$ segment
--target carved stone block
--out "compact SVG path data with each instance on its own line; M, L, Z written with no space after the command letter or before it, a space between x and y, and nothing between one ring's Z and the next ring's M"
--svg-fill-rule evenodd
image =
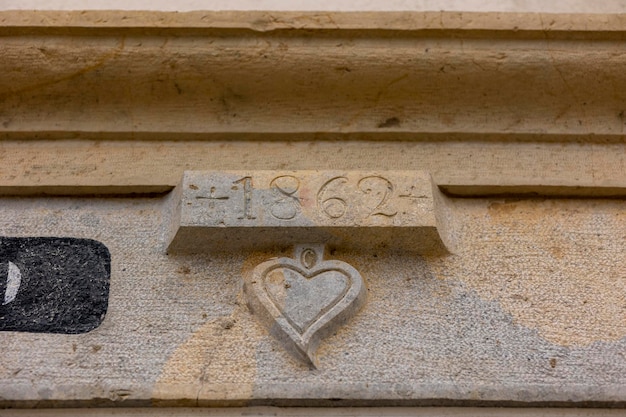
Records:
M172 216L168 253L199 253L208 251L261 250L278 246L288 246L305 242L321 243L350 250L377 249L407 250L422 253L445 253L452 250L452 235L446 228L445 198L433 183L429 174L422 171L284 171L249 171L243 172L187 171L172 196Z

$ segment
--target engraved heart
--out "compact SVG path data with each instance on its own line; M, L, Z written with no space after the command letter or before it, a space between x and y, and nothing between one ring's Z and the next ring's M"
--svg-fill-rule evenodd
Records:
M358 310L365 300L365 290L362 279L358 271L348 264L337 260L323 261L323 245L301 245L296 248L294 259L290 258L273 259L258 265L246 282L244 287L251 310L262 319L272 334L284 343L287 349L314 367L316 366L315 351L321 339L346 321Z
M335 270L318 271L314 274L308 274L304 271L289 267L278 267L267 272L264 277L266 291L276 307L284 313L285 317L301 335L325 312L339 301L347 291L350 278L341 271Z

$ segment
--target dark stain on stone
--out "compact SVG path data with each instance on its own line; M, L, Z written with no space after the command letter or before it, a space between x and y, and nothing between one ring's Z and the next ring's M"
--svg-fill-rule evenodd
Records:
M13 331L74 334L84 333L93 330L101 324L107 311L111 268L109 251L101 242L88 239L45 237L15 238L0 238L0 331Z
M385 120L385 121L378 124L378 128L388 128L400 126L401 122L400 121L397 117L392 117Z

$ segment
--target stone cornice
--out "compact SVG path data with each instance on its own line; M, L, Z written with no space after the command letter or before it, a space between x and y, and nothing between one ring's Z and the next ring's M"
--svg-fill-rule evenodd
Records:
M203 11L181 12L92 10L80 11L8 11L0 12L0 22L3 32L10 30L38 29L48 32L55 28L63 28L69 32L80 28L92 30L117 28L124 30L132 28L153 29L246 29L258 32L267 32L285 30L302 30L319 32L326 30L406 31L411 32L426 30L441 32L455 30L470 31L541 32L543 37L560 32L582 32L589 34L595 32L603 37L612 32L625 33L626 14L572 14L489 12L299 12L251 11Z
M470 170L445 164L418 167L430 170L444 190L465 195L479 193L539 193L573 195L624 195L624 129L626 125L625 15L571 15L488 13L335 13L201 12L182 13L99 11L77 12L7 12L0 13L0 137L4 139L5 152L28 153L35 140L72 140L56 150L63 155L96 141L116 147L130 146L137 141L156 141L166 147L173 141L194 141L211 148L216 142L262 141L299 142L340 141L391 142L406 141L438 147L433 156L442 159L461 148L469 155L481 154ZM0 190L19 193L49 187L97 190L158 190L172 188L184 167L169 158L171 179L152 171L140 176L124 171L128 161L118 161L106 182L83 171L79 179L63 166L27 166L0 180ZM378 168L378 156L361 156L362 168ZM501 173L521 159L528 159L516 175ZM275 168L268 159L251 168ZM36 171L42 169L36 181L22 173ZM212 167L237 169L233 166L213 161ZM73 154L74 160L84 160L89 155ZM541 155L560 155L547 162ZM495 149L509 143L507 152ZM328 163L323 157L313 167Z

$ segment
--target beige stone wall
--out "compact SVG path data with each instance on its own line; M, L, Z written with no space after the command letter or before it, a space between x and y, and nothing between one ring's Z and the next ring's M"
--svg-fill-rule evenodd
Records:
M77 0L6 0L0 4L0 9L6 10L15 9L77 10L86 9L152 10L175 11L206 10L310 10L355 11L436 11L440 10L455 11L539 12L546 13L622 13L626 11L626 0L616 0L593 1L587 0L557 0L553 1L535 0L414 0L303 0L299 1L287 0L187 0L179 1L157 0L97 0L93 1Z
M0 334L0 406L31 407L36 406L407 405L624 406L626 402L626 176L624 38L626 15L577 15L429 13L364 14L294 13L6 13L0 14L4 38L0 45L0 166L9 168L0 171L0 237L67 236L101 241L111 252L111 288L108 313L100 327L82 335L12 332ZM319 348L320 368L312 369L287 351L249 307L242 281L269 259L293 253L279 246L222 252L167 253L177 193L170 192L188 170L284 170L315 170L428 171L445 196L447 211L440 217L458 244L446 255L377 250L336 250L329 258L358 269L367 287L367 302L351 321L324 340ZM246 188L232 189L239 179L212 191L213 184L188 183L195 200L235 192L246 201ZM303 183L298 196L314 204Z

